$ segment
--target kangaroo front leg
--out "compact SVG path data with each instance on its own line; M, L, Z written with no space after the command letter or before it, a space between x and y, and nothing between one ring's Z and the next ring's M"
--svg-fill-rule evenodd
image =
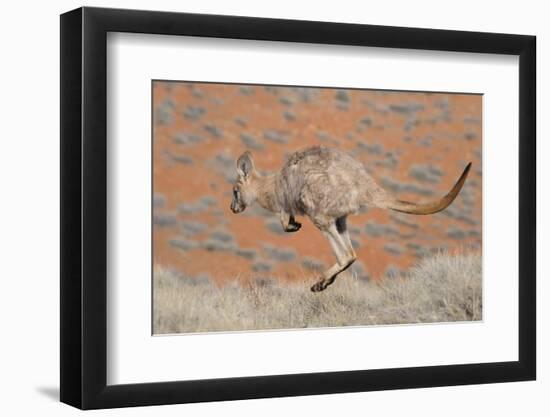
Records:
M291 215L285 212L281 212L280 215L280 220L284 231L287 232L295 232L301 229L301 223L297 222L296 221L293 215Z

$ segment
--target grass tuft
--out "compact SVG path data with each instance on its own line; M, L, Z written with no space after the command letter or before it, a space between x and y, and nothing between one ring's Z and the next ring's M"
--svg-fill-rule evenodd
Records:
M245 285L234 281L222 287L217 286L207 279L198 280L184 277L157 266L154 272L154 334L305 328L465 321L482 320L482 277L481 257L479 253L469 253L454 255L442 252L423 259L405 274L378 282L360 279L353 273L342 276L323 293L311 293L309 288L313 280L290 284L266 278L249 280Z

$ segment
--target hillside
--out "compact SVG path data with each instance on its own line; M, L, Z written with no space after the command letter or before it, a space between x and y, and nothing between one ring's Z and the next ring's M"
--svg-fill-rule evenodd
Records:
M350 217L348 222L358 258L351 272L361 279L376 279L405 272L420 259L443 249L453 252L460 248L479 248L481 244L482 172L481 168L482 130L482 95L411 93L369 90L352 90L167 82L155 81L153 85L153 263L186 276L222 284L238 277L242 280L273 278L285 281L315 280L316 270L335 262L328 243L307 219L302 219L303 227L298 233L284 234L277 218L257 207L247 209L244 213L235 216L229 209L236 159L246 148L253 152L257 168L266 172L278 169L291 151L315 144L342 148L362 162L377 182L400 198L415 201L426 201L440 197L448 191L469 161L473 161L473 167L465 186L455 202L444 212L429 216L412 216L373 208L364 214Z

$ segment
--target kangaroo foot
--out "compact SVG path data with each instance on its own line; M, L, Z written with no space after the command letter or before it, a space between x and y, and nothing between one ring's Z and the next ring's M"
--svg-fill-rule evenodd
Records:
M324 280L321 280L313 285L310 289L313 292L319 292L324 290L327 286Z
M299 230L300 230L301 226L302 226L301 223L297 222L292 222L287 225L285 229L285 232L295 232Z
M332 279L322 279L316 283L310 288L312 292L319 292L324 290L330 285L334 282L334 278L330 278Z
M316 283L310 288L312 292L319 292L324 290L335 281L336 275L329 278L327 279L323 278Z

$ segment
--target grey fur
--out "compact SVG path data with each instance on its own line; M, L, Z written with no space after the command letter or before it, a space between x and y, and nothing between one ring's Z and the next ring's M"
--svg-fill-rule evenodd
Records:
M336 276L345 270L355 261L356 257L346 224L347 215L357 213L370 206L391 209L411 214L431 214L442 210L450 205L462 187L470 168L469 164L451 191L443 198L435 202L424 204L416 204L399 200L377 184L362 164L340 149L314 146L293 153L279 171L269 175L261 175L256 171L251 153L247 150L237 161L237 180L233 188L233 198L230 209L235 213L240 213L248 206L256 202L264 208L278 214L284 232L297 232L302 225L295 220L295 216L308 216L313 223L327 238L337 258L337 263L326 270L319 281L311 287L312 292L322 291L335 280Z
M294 153L283 166L276 180L276 194L278 208L292 215L308 215L317 227L323 228L334 220L347 215L356 213L370 205L375 205L386 198L386 192L374 182L361 163L339 149L315 146Z

